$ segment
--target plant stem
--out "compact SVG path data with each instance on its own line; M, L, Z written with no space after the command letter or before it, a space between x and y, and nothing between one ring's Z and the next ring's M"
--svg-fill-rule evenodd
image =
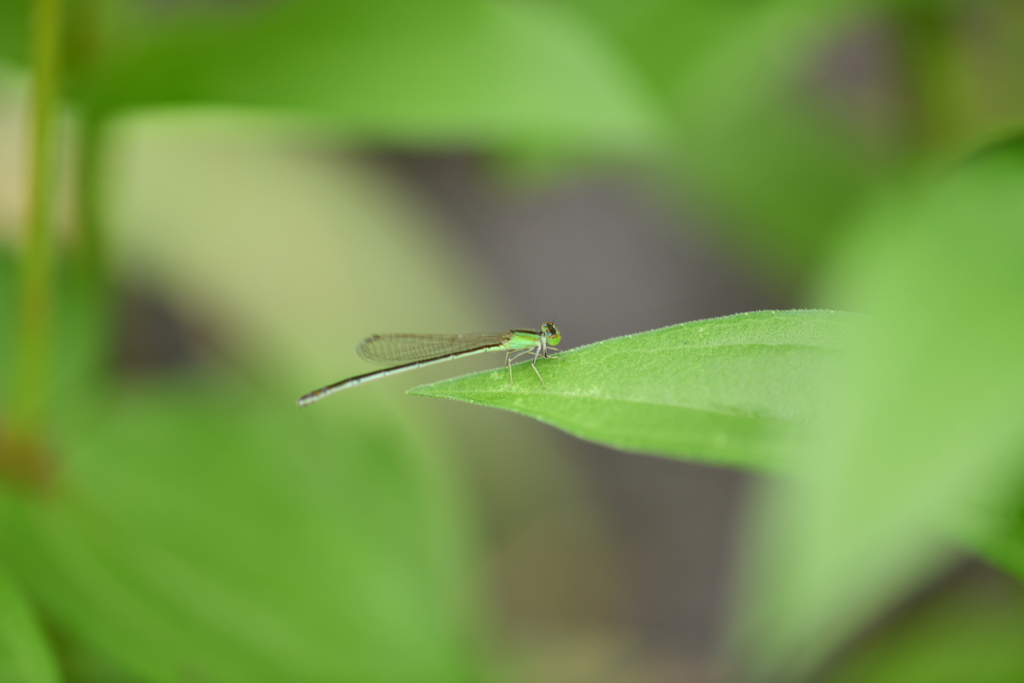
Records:
M78 197L79 254L85 271L87 284L98 292L104 284L104 266L102 237L100 229L99 206L99 179L101 167L100 157L102 145L102 126L96 117L86 114L81 122L81 137L78 152L79 161L77 171Z
M54 230L53 225L54 190L58 166L58 123L62 54L62 0L35 0L32 31L33 39L33 93L29 120L32 127L29 156L26 245L23 253L14 402L14 423L15 439L23 443L35 441L40 429L49 380L50 348L53 311Z
M77 166L74 170L75 198L75 222L78 232L75 247L77 263L85 277L85 283L93 297L92 303L99 305L104 295L105 279L103 246L100 211L100 181L106 117L85 104L78 111L76 150ZM102 22L100 4L104 0L78 0L68 6L67 31L64 42L69 73L66 77L74 79L77 71L89 70L96 62Z

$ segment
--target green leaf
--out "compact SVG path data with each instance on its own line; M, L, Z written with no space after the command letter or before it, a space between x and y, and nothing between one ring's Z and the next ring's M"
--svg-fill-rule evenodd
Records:
M946 565L950 535L991 539L996 517L990 510L1005 507L1022 481L1021 455L1024 451L1024 354L1024 319L1024 143L976 157L946 176L880 204L861 219L857 236L838 257L825 288L826 301L870 314L865 338L847 375L836 380L826 402L829 417L818 439L809 444L800 483L770 497L755 511L763 556L749 582L755 597L740 602L748 607L743 635L754 649L743 658L762 676L793 680L811 670L846 639L898 597Z
M826 98L808 97L808 73L820 68L821 54L858 20L848 3L741 3L710 0L640 0L624 3L613 0L565 0L597 25L645 79L663 109L670 112L675 145L666 147L667 166L688 195L697 195L702 202L715 201L720 211L732 220L722 222L736 248L761 261L778 277L793 282L805 274L837 228L836 221L861 199L891 161L867 154L868 143L845 123L822 115Z
M76 419L65 418L54 433L52 448L64 457L58 485L47 496L11 499L0 541L3 555L63 629L144 681L247 680L463 681L472 678L473 581L466 569L463 543L438 462L379 413L335 415L330 421L294 408L290 392L280 391L281 401L267 403L251 391L231 391L208 383L172 389L126 391L114 400L94 399Z
M961 529L959 536L965 544L970 545L988 560L1024 582L1024 500L1018 499L1014 504L995 506L979 506L973 520L974 524Z
M32 606L17 584L0 568L0 680L9 683L55 683L61 679L55 657L38 621Z
M0 0L0 56L16 63L24 63L28 58L28 36L30 24L30 0Z
M938 596L931 596L924 605L918 604L875 631L849 655L843 658L834 672L821 679L826 683L932 683L936 681L973 681L979 683L1007 683L1024 680L1024 650L1020 646L1024 636L1024 600L1019 587L1005 580L983 574L953 587L946 585Z
M644 92L621 62L571 14L545 3L493 2L462 0L420 3L397 0L371 3L304 0L251 8L244 12L199 14L133 48L110 55L78 89L83 99L98 111L176 103L233 104L270 108L308 115L364 138L422 144L547 144L562 148L620 149L652 144L657 121Z
M546 382L546 387L527 366L515 367L515 385L509 389L507 369L489 371L416 388L410 393L452 399L514 411L537 419L585 439L626 450L696 459L714 463L757 468L780 468L790 458L793 438L818 417L821 372L844 345L857 316L831 311L764 311L693 322L613 339L561 353L561 360L542 360L536 363Z

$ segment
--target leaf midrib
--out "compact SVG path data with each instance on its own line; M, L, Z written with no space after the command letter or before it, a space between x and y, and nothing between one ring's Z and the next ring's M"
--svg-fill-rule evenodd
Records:
M801 422L766 415L734 413L700 407L641 400L630 398L606 398L559 392L537 392L529 391L515 394L515 396L530 397L549 397L553 396L569 398L580 401L594 401L630 403L636 405L662 407L753 420L768 420L782 424L801 424ZM477 403L463 398L474 395L495 395L506 396L500 392L481 390L472 390L468 391L450 391L443 394L416 394L431 397L446 397L470 403ZM524 408L516 406L515 411L529 411L530 407ZM416 389L412 389L409 393L415 393ZM493 405L499 405L496 401Z

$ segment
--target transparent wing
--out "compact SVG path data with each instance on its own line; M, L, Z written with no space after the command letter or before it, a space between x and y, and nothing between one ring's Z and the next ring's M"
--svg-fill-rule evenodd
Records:
M363 340L355 351L364 360L377 363L411 362L464 352L483 347L498 346L504 343L508 333L483 334L478 332L467 334L392 334L374 335Z

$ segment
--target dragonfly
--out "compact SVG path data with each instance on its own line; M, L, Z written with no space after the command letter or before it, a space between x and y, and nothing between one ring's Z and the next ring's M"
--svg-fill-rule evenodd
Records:
M539 357L551 358L562 337L553 322L544 322L540 330L510 330L504 333L438 334L383 334L370 336L362 341L356 349L357 356L372 362L394 364L386 368L348 378L300 396L297 402L300 407L312 404L334 393L382 378L434 364L478 354L499 351L506 351L505 365L509 367L510 387L512 383L512 361L524 355L533 354L531 365L544 386L544 380L535 364Z

